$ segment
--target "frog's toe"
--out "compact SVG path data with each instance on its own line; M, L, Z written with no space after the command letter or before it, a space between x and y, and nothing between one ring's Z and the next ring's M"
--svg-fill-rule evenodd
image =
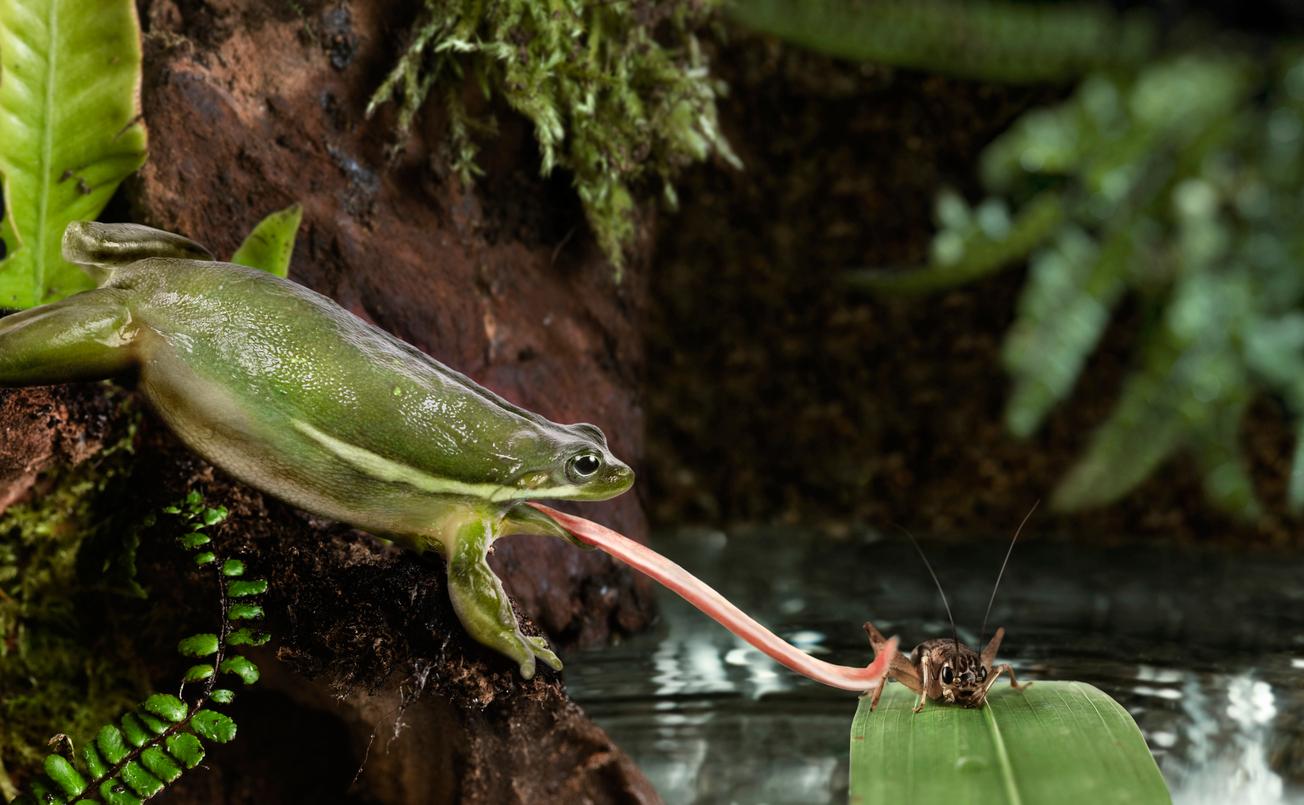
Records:
M526 640L529 644L534 656L536 657L555 671L561 671L564 665L559 658L551 649L546 638L535 636L526 636Z

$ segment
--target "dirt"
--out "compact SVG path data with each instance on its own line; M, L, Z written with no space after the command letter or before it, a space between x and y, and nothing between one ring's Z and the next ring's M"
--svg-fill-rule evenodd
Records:
M747 167L742 172L716 165L694 170L681 185L682 210L660 226L654 262L646 390L650 443L644 490L655 522L668 525L782 521L818 524L834 536L854 525L902 526L961 539L976 535L1006 539L1036 500L1046 498L1109 412L1132 361L1139 314L1125 304L1073 391L1033 438L1019 442L1001 424L1007 385L998 354L1025 277L1021 267L954 291L908 301L853 296L837 282L845 268L918 265L926 259L933 230L932 203L937 188L950 185L973 199L980 197L975 174L980 150L1022 111L1062 96L1068 88L1007 88L827 60L733 32L716 63L732 92L721 110L725 130ZM1191 461L1172 460L1122 502L1075 516L1038 512L1032 529L1096 540L1147 537L1284 546L1302 544L1284 503L1292 440L1279 404L1261 399L1247 416L1243 443L1270 515L1252 526L1222 516L1207 505Z

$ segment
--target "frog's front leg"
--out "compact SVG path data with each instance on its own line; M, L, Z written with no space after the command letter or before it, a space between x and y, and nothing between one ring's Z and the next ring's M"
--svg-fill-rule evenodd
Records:
M134 343L137 332L131 313L116 289L103 288L84 292L54 303L43 305L0 318L0 386L42 385L85 380L104 379L129 369L137 359Z
M544 638L526 636L521 631L508 597L500 581L487 562L488 547L496 535L497 519L490 517L476 517L462 524L456 531L447 562L449 595L455 611L467 632L477 641L506 655L519 663L521 675L528 680L535 674L536 658L556 670L561 670L562 664Z

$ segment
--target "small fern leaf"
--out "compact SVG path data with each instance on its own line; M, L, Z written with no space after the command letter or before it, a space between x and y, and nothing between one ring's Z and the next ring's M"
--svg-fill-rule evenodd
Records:
M242 598L260 595L266 592L268 588L268 582L265 580L239 580L230 582L227 589L228 595L233 598Z
M212 563L217 560L214 553L210 551L207 552L203 552L195 555L194 561L197 566L202 567Z
M217 635L212 633L202 633L185 638L178 643L178 651L182 656L198 658L209 656L217 653L219 646L219 640Z
M149 772L166 784L174 782L182 775L183 771L177 763L160 748L152 745L141 753L141 763Z
M87 788L87 782L70 761L60 755L52 754L45 758L44 769L46 774L65 794L69 798L76 798Z
M164 786L163 782L150 773L137 762L133 760L126 763L121 772L121 779L143 800L155 796L163 790Z
M94 778L99 778L104 776L108 772L109 765L105 763L98 750L93 742L88 742L82 748L82 759L87 772Z
M232 632L228 637L227 641L229 645L236 646L262 646L269 642L271 636L264 632L256 632L248 628L242 628Z
M145 727L133 713L127 713L120 721L122 732L128 743L135 748L139 748L147 743L153 737L146 732Z
M168 754L186 769L192 769L202 762L206 754L203 744L195 735L188 732L179 732L168 736L165 740L165 746Z
M197 664L189 668L184 675L183 680L186 683L192 683L204 681L212 677L215 672L213 665L209 664Z
M169 729L170 725L151 714L142 710L136 714L144 725L155 735L161 735Z
M246 569L245 562L235 559L229 559L224 562L222 570L223 575L229 578L235 578L243 576Z
M142 800L135 796L125 783L117 778L112 778L100 784L99 791L105 805L140 805Z
M227 715L211 710L200 710L194 714L190 722L196 733L203 738L218 743L227 743L234 739L237 729L235 722Z
M264 610L260 605L245 603L231 605L228 615L231 621L244 620L254 620L264 618Z
M195 531L181 537L180 541L183 547L187 550L194 550L200 547L211 543L211 538L206 534L201 531Z
M182 722L188 714L188 708L182 700L175 696L168 694L154 694L146 699L143 705L144 710L151 714L174 724Z
M110 724L102 727L96 738L96 744L103 758L110 764L116 765L127 756L129 750L121 733L116 726Z
M221 666L222 672L236 675L247 685L251 685L257 682L261 676L259 670L253 662L242 656L237 655L224 660Z
M234 691L227 689L214 689L211 693L209 698L216 703L224 705L229 705L234 701L235 697Z
M226 507L219 506L215 508L208 508L204 509L200 518L205 526L211 526L223 521L228 517L229 513Z

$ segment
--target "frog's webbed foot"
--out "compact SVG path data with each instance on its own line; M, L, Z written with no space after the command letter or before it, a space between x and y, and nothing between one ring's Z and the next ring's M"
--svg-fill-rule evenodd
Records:
M499 580L487 563L487 551L494 534L494 524L488 519L476 519L465 524L457 531L456 542L447 563L449 595L454 609L467 632L477 641L511 658L519 664L522 677L528 680L534 676L537 660L556 670L561 670L562 664L543 637L525 636L520 629L509 599Z

